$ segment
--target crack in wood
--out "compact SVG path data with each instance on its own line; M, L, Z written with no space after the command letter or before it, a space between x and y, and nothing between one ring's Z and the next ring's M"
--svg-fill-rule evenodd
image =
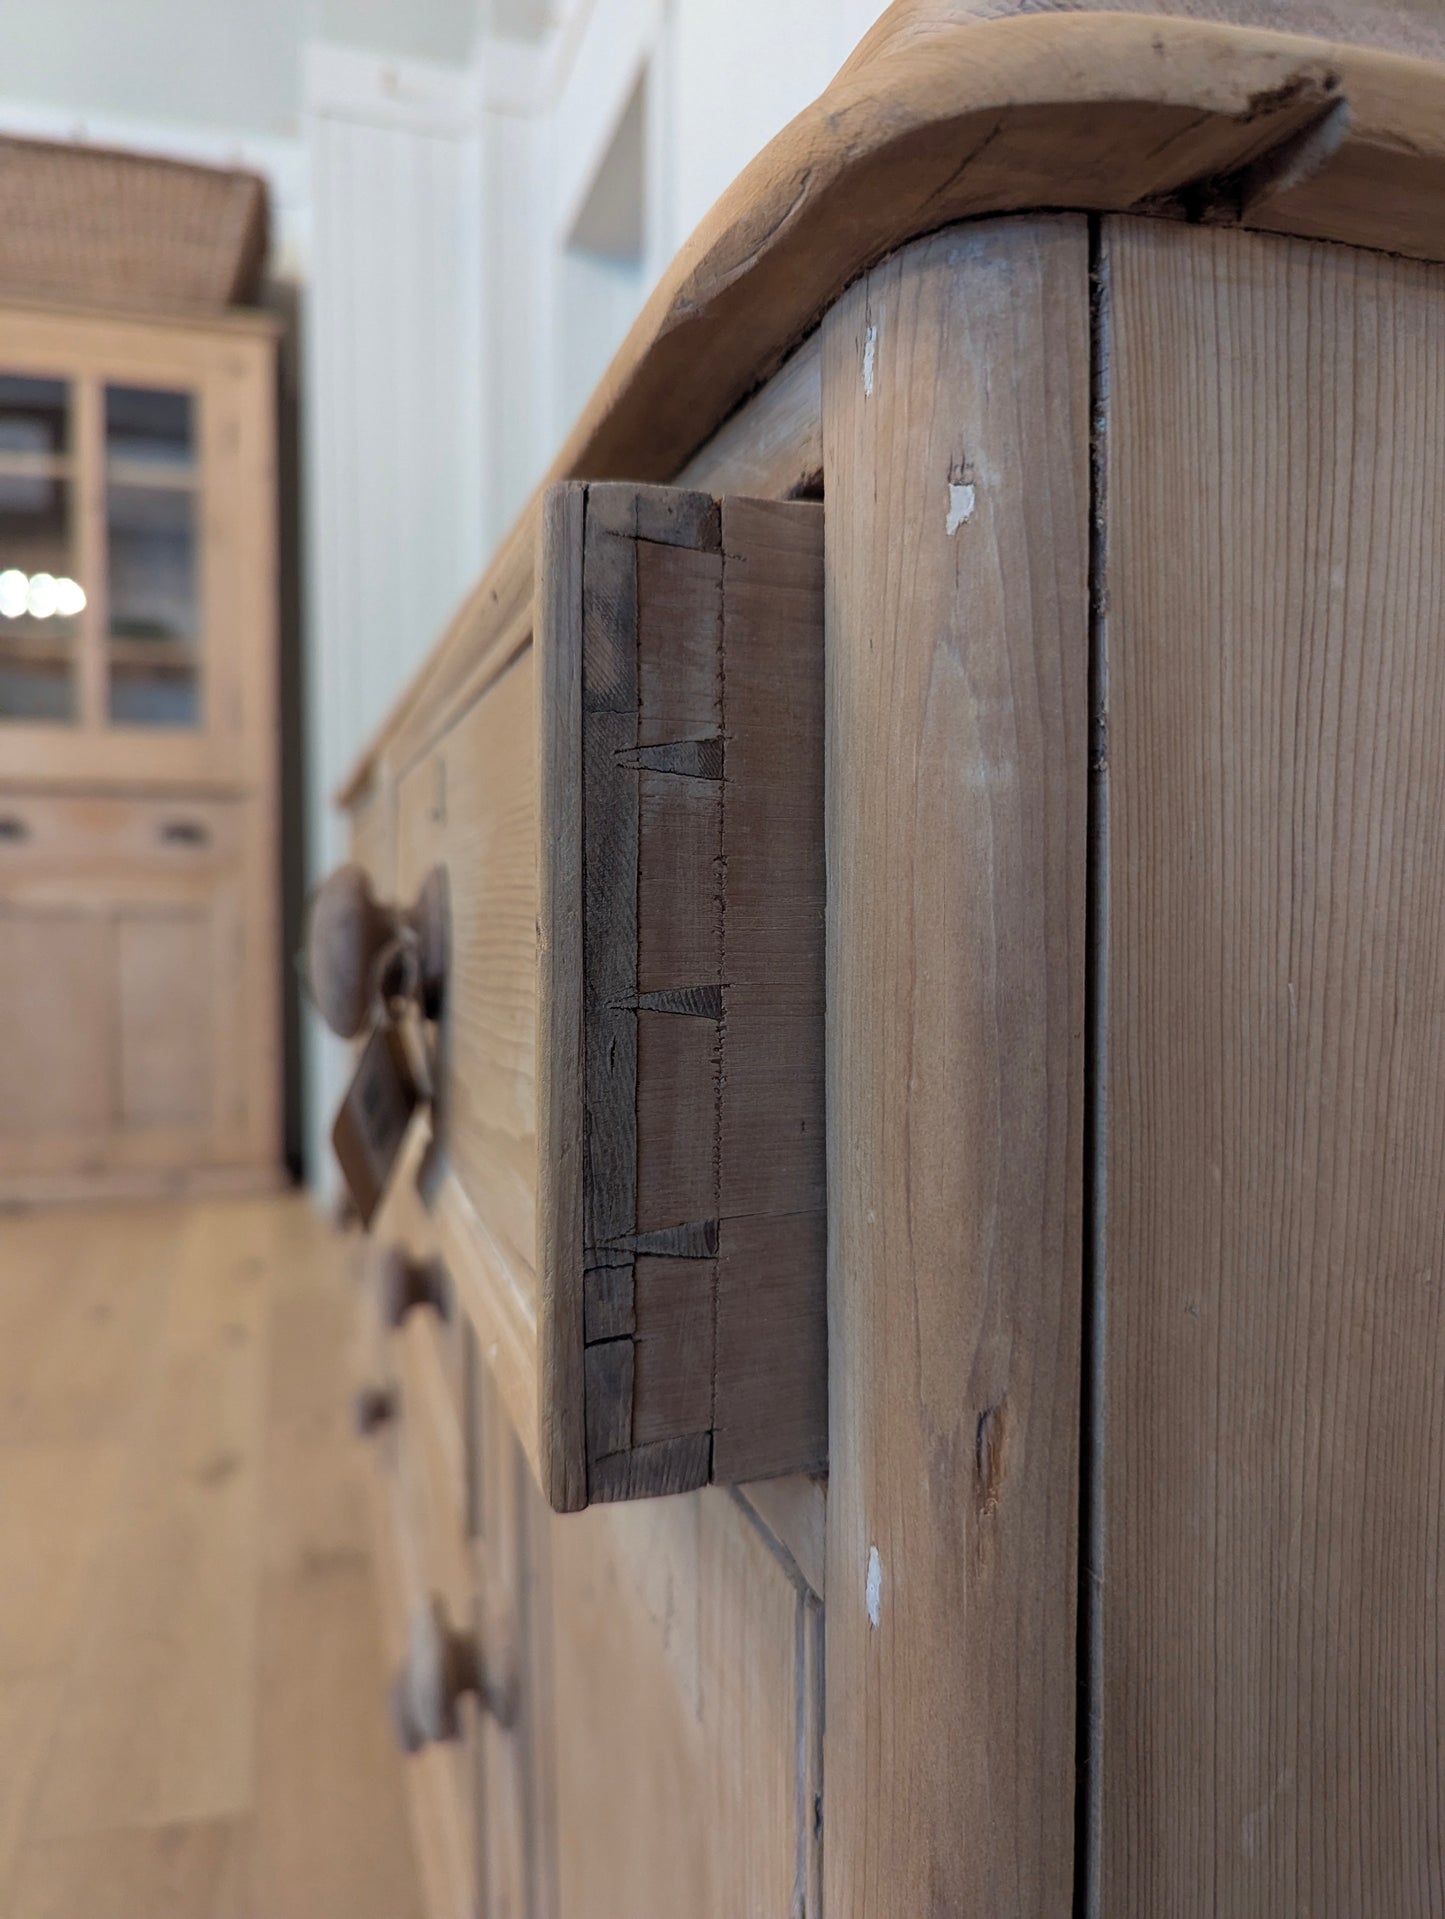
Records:
M611 1003L613 1010L645 1011L720 1020L723 1016L723 986L715 984L655 990Z
M699 1259L716 1257L718 1250L719 1222L715 1219L691 1222L619 1237L605 1242L606 1249L627 1251L640 1254Z
M724 743L720 737L679 741L625 750L617 754L617 765L632 770L649 771L719 782L723 777Z

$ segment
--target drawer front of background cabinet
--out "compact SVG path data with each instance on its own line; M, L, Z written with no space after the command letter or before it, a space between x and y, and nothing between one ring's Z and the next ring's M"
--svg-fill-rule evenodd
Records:
M37 880L45 874L95 868L108 872L123 866L141 874L185 874L236 862L240 855L244 808L234 802L207 798L143 798L105 793L46 793L14 789L0 795L0 875Z

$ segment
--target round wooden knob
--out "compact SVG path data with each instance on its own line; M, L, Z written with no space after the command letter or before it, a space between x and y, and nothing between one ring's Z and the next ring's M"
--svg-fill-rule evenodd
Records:
M356 1432L361 1438L369 1437L395 1418L400 1411L399 1396L393 1387L368 1382L358 1389L353 1404L353 1420Z
M412 1310L430 1308L444 1321L451 1321L453 1306L453 1294L449 1274L440 1259L417 1259L401 1248L393 1247L385 1255L380 1276L380 1307L383 1324L393 1330L398 1329Z
M445 871L437 867L427 876L414 907L405 910L376 901L366 870L354 863L341 867L318 886L310 899L306 945L306 975L312 998L329 1027L341 1038L354 1038L364 1029L379 998L414 997L428 1018L436 1018L441 1006L449 938L449 917Z
M392 1687L392 1712L398 1740L405 1751L412 1754L427 1745L457 1739L460 1729L460 1702L467 1693L483 1694L480 1664L474 1635L456 1630L449 1621L444 1604L434 1595L428 1604L415 1609L410 1622L406 1660Z
M497 1609L481 1601L489 1643L495 1632L504 1654L500 1659L489 1657L475 1633L453 1627L442 1599L434 1595L412 1614L406 1660L392 1685L391 1710L399 1743L409 1754L427 1745L456 1739L460 1735L460 1703L467 1694L475 1695L484 1710L506 1730L516 1721L518 1693L514 1639L509 1620L496 1617Z

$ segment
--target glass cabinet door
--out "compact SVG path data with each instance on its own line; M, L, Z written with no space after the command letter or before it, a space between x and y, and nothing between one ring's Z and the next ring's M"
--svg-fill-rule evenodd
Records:
M0 721L72 723L78 718L77 665L82 616L88 603L79 560L73 389L65 380L0 373Z
M195 402L192 393L109 384L104 389L105 481L105 544L107 579L107 673L110 723L125 726L195 728L200 722L199 468L196 451Z

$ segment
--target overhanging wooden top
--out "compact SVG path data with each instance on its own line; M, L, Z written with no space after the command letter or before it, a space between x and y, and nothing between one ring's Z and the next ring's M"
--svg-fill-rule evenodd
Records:
M766 380L850 282L888 252L922 234L968 218L1049 209L1209 220L1445 261L1445 63L1262 29L1143 13L1048 13L980 20L975 0L897 0L823 94L776 138L718 201L660 280L542 483L571 477L668 481L746 396ZM360 792L387 742L406 740L485 653L503 657L527 638L538 496L533 497L338 797L344 805Z

